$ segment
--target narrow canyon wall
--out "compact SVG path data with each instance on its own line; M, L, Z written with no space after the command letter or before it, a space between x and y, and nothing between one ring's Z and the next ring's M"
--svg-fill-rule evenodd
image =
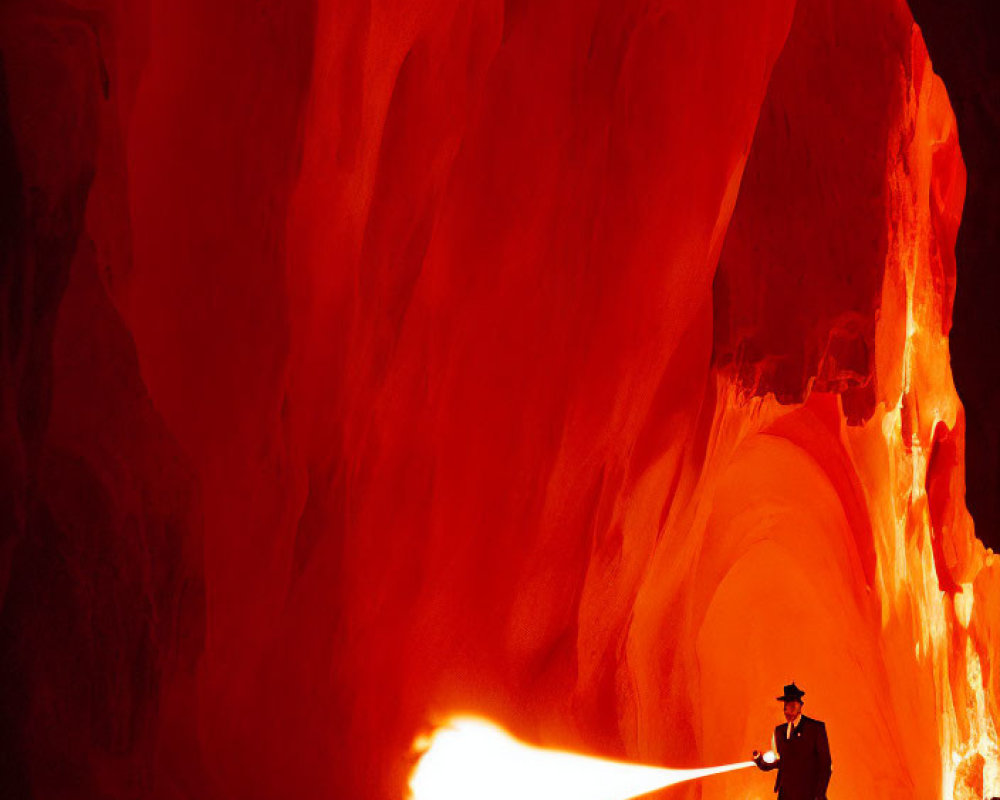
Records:
M737 761L765 745L781 711L773 696L793 678L807 690L805 711L828 722L835 766L830 796L963 800L1000 793L1000 561L979 543L964 504L964 420L947 355L965 175L953 113L904 2L887 0L706 0L699 2L398 3L168 0L12 2L1 8L3 193L0 370L0 772L9 798L404 798L413 738L453 710L486 714L530 742L679 768ZM663 791L663 798L771 797L770 777L745 771Z

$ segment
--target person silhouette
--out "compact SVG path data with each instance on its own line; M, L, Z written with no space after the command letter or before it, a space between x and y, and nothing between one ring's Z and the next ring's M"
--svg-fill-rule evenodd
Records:
M774 788L779 800L824 800L832 772L832 764L825 723L802 715L804 691L793 683L784 686L783 694L775 699L783 703L785 722L776 726L771 740L772 757L753 750L753 761L763 771L778 770Z

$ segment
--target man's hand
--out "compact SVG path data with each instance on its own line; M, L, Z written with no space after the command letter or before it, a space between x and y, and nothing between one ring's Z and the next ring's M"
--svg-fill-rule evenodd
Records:
M754 749L753 754L753 761L758 768L763 771L770 771L778 768L777 759L773 752L762 753Z

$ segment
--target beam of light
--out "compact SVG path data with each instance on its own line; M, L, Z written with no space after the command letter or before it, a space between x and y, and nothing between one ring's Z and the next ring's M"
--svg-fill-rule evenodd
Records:
M517 740L496 725L477 717L457 716L437 729L430 738L416 743L416 748L424 752L410 775L410 800L623 800L679 783L752 766L752 761L701 769L672 769L624 763L528 745Z

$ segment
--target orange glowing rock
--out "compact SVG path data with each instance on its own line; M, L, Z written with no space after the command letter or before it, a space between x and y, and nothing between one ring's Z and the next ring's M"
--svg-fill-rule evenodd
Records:
M12 332L1 367L4 472L0 558L1 749L15 764L16 796L398 800L407 790L413 737L441 715L472 708L528 742L584 755L681 769L737 762L765 744L780 714L773 693L793 678L807 689L805 712L827 721L834 763L831 797L943 800L1000 793L1000 560L981 546L964 503L965 418L951 379L948 349L965 173L948 98L902 0L701 0L682 3L260 2L246 5L200 0L93 1L4 10L12 197L6 230L13 269L2 298ZM769 794L770 779L743 769L670 795L708 800Z

